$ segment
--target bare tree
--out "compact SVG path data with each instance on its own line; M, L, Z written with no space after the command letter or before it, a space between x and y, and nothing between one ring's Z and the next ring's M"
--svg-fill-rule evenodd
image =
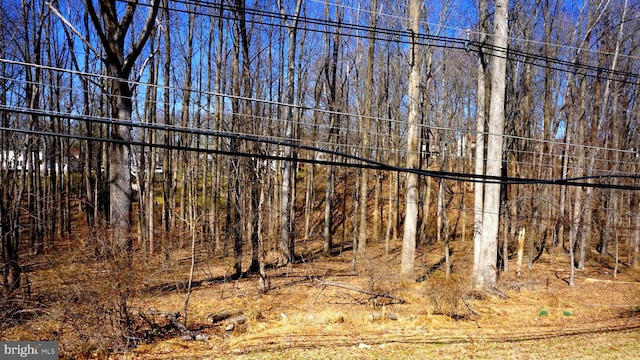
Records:
M482 47L486 41L488 29L488 17L487 0L480 0L479 5L479 27L480 37L479 41L480 45L477 63L476 118L476 136L475 159L475 175L484 175L485 139L485 135L487 88L486 82L487 64L484 52ZM483 207L484 197L484 188L485 186L483 182L476 182L474 185L474 226L473 241L474 245L473 274L474 278L478 277L480 261L480 253L482 242Z
M494 48L491 75L491 90L487 148L486 175L497 177L501 175L502 168L503 146L504 118L506 68L506 54L508 30L508 0L496 0L494 38L493 44ZM481 241L478 261L479 265L474 279L477 287L494 287L497 280L497 245L499 225L500 201L500 183L486 183L484 194Z
M287 105L283 108L284 114L283 118L285 122L285 138L290 141L293 140L293 106L295 91L295 63L297 39L297 29L302 2L302 0L296 0L292 16L288 14L282 1L279 0L278 3L283 21L287 24L288 43L286 83L284 101ZM280 262L283 264L288 264L292 262L295 256L294 239L295 235L292 230L291 206L295 203L291 195L292 191L293 177L295 174L293 167L293 150L291 146L285 146L283 153L283 158L289 159L283 164L282 173L281 214L281 257Z
M411 66L407 96L408 100L408 123L406 167L413 170L419 166L419 128L420 116L419 112L420 96L421 56L417 56L417 45L415 36L419 34L422 2L416 0L410 0L409 7L409 30L412 37L411 48ZM418 189L418 175L414 173L407 173L406 204L400 271L401 276L411 279L415 277L415 258L419 194Z
M160 0L153 0L151 6L148 10L144 26L138 35L131 44L130 49L126 51L126 40L133 22L138 4L133 2L127 4L123 14L118 8L116 0L98 0L99 11L97 11L92 0L85 0L85 5L104 51L105 56L103 60L106 66L107 74L110 78L111 102L113 116L122 122L130 122L133 109L132 103L133 89L128 81L135 62L140 55L153 29L158 11ZM111 130L111 137L114 141L109 148L110 164L109 174L110 208L109 220L114 231L113 235L117 251L130 251L132 244L130 232L130 224L132 196L131 180L130 139L129 127L124 125L115 125Z
M369 158L371 153L371 118L373 110L373 105L374 95L373 91L374 87L374 75L376 35L375 29L377 25L377 17L376 12L377 4L377 0L371 0L369 12L371 18L369 25L373 30L370 35L369 45L367 49L367 59L364 84L365 88L363 111L363 116L360 120L361 139L362 151L361 156L365 158ZM368 205L369 179L369 170L363 169L361 174L359 194L359 201L360 205L359 210L358 237L358 244L357 251L361 257L365 255L368 232L368 216L369 212Z
M328 52L322 68L322 73L324 76L323 86L328 107L330 111L329 118L329 136L328 140L331 150L335 151L338 139L340 128L340 114L338 114L338 88L337 83L338 61L338 57L340 49L340 25L345 11L336 7L336 17L335 21L339 25L333 29L333 39L328 33L326 36L326 47ZM333 247L333 225L334 197L336 177L335 166L329 166L327 169L324 212L324 220L323 235L324 239L323 252L326 255L330 255ZM329 5L325 5L325 15L328 19L330 15ZM335 155L331 154L331 160L335 162Z

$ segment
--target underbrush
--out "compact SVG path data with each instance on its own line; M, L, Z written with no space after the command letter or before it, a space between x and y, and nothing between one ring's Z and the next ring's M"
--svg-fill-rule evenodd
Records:
M41 255L24 275L29 286L0 301L0 315L3 320L0 326L2 333L1 339L32 341L41 340L60 341L60 358L93 357L102 358L111 353L129 350L142 343L154 341L179 334L173 325L144 316L143 309L133 305L140 298L145 278L153 268L144 258L108 250L105 242L106 234L97 234L84 245L74 249L60 250L54 254Z
M482 327L502 331L506 337L527 327L534 332L541 326L559 333L567 326L594 326L594 321L624 321L638 317L640 288L636 271L628 268L616 279L604 275L596 282L587 281L598 272L578 273L578 285L572 288L567 286L558 264L537 263L527 279L506 277L498 285L509 297L474 291L462 265L447 277L442 269L431 272L422 282L411 282L398 277L399 260L396 253L385 254L382 246L369 246L366 258L359 259L355 271L351 271L351 254L316 258L311 261L268 269L272 288L266 293L259 292L257 276L251 274L232 280L224 276L231 271L228 260L204 256L198 260L189 307L189 323L184 318L190 261L185 261L185 251L174 252L173 260L158 259L146 260L136 252L130 260L110 253L99 238L95 243L49 255L42 255L24 274L27 286L12 298L0 301L1 339L20 340L59 340L62 358L102 358L119 354L139 354L142 348L148 359L156 358L155 347L161 348L171 338L175 357L188 349L195 349L195 357L217 351L216 356L224 357L235 351L260 351L282 341L303 347L339 345L345 347L361 342L384 343L383 337L394 343L422 341L433 337L437 341L453 340L474 334ZM224 321L212 323L209 316L227 310L240 310L245 319L243 326L227 329L231 324ZM197 341L184 336L205 334ZM540 316L541 308L549 311L549 316Z
M425 293L432 308L432 314L439 315L444 315L456 320L466 320L473 319L479 315L471 306L469 301L481 297L481 294L477 292L472 288L470 278L457 274L452 274L447 276L442 272L436 272L429 280L425 287Z

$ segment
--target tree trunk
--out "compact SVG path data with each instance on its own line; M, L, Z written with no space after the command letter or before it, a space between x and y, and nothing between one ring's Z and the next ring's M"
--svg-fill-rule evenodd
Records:
M295 172L293 168L293 150L291 146L284 146L283 157L287 159L283 162L280 211L281 215L281 249L280 264L290 264L295 258L294 235L292 229L291 208L296 200L292 198L293 175L295 177ZM282 3L278 1L282 18L286 24L288 37L287 72L286 88L284 98L285 104L283 118L285 122L284 138L288 141L293 141L293 108L295 84L295 65L297 30L297 26L302 0L296 0L295 10L292 16L293 20L289 22L286 11Z
M487 4L487 0L480 0L479 12L480 32L481 35L479 41L481 45L477 65L476 123L475 174L479 176L483 176L485 172L484 166L485 152L485 133L487 88L486 81L486 70L487 66L482 47L486 41L488 15ZM472 275L475 280L479 277L480 253L482 245L482 234L483 214L484 192L485 184L480 181L474 182L474 220L473 243L474 254Z
M132 248L132 238L130 233L131 223L130 217L132 200L130 146L126 143L130 142L129 126L115 125L111 131L111 137L123 143L111 143L109 146L110 168L109 175L109 191L110 195L109 206L110 212L109 216L110 224L113 229L113 242L118 252L124 254L129 253ZM131 101L124 98L130 98L131 92L127 90L121 89L116 99L117 119L124 121L130 121L132 112ZM128 84L124 83L117 86L128 88Z
M325 84L328 106L331 111L329 115L330 120L329 135L328 141L331 150L336 151L341 123L341 118L337 111L338 107L337 101L338 91L337 84L338 60L340 40L339 25L341 24L343 11L336 9L336 14L338 26L335 30L333 41L328 34L326 40L327 47L330 51L325 62L323 72L325 76ZM324 222L323 235L324 239L323 252L324 255L331 255L333 244L333 218L336 172L334 166L328 166L327 171L325 197ZM330 18L328 4L325 10L325 17ZM336 156L331 153L329 161L336 161Z
M505 91L506 69L506 50L508 43L508 0L497 0L495 12L494 45L498 50L494 52L494 57L492 62L491 85L491 91L487 150L486 175L499 177L502 172ZM481 243L479 255L479 264L475 279L477 288L490 288L496 285L497 277L497 251L500 205L500 183L487 183L485 186L483 208Z
M638 200L635 202L637 203L636 210L635 225L633 243L632 264L633 268L639 268L640 242L640 196L638 196Z
M122 122L130 122L133 109L132 103L133 89L128 85L128 80L136 60L139 56L153 29L159 6L159 0L153 0L151 7L144 25L138 37L133 39L130 50L125 56L125 40L132 24L137 6L133 2L126 5L124 13L118 7L115 0L105 0L99 2L100 12L100 19L95 9L92 1L84 1L88 12L105 52L105 63L108 75L112 77L110 87L112 98L112 116ZM112 229L113 242L115 252L121 254L129 254L132 247L132 240L130 232L131 224L131 206L132 200L130 146L130 127L123 125L114 125L111 130L110 138L116 141L109 144L110 169L109 174L109 223Z
M367 65L365 77L365 92L363 117L360 118L361 141L362 149L361 156L366 159L370 159L371 129L371 119L373 108L374 89L375 39L376 33L374 29L370 34L369 45L367 52ZM362 258L365 255L368 232L368 212L369 170L362 169L360 182L359 199L359 212L357 250ZM377 18L376 14L377 8L377 0L372 0L370 4L370 28L375 29L377 25Z
M408 98L408 123L406 167L410 169L417 169L419 165L419 132L418 125L420 121L420 111L419 107L420 97L421 56L417 55L418 51L415 38L411 38L411 48L412 55L407 98ZM406 192L406 206L403 237L401 259L401 268L400 273L402 277L413 280L415 275L415 258L419 196L418 187L418 175L413 173L407 173ZM411 0L409 6L410 30L413 35L417 35L420 31L421 3L417 0Z

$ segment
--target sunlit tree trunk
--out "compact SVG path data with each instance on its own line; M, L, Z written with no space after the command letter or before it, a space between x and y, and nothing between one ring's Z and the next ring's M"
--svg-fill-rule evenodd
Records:
M412 55L407 97L408 101L408 123L406 167L410 169L417 169L419 165L419 133L418 125L420 121L419 109L420 95L421 57L417 55L417 45L414 38L411 45ZM406 278L413 279L415 275L415 258L419 194L418 189L418 175L413 173L407 173L406 192L406 206L402 246L400 275ZM409 6L410 32L416 36L420 31L421 2L417 0L410 0Z
M371 117L373 109L374 87L375 43L375 30L370 33L369 45L367 51L367 60L364 84L365 88L363 111L363 116L360 120L361 140L362 149L361 156L366 159L370 159L371 131ZM363 168L361 172L359 195L359 218L358 222L357 251L361 257L365 256L368 233L368 214L369 170ZM370 27L374 30L377 25L377 18L376 14L377 8L377 0L372 0L370 4Z
M184 128L188 128L193 126L191 107L193 95L193 75L195 23L195 15L193 11L197 11L195 5L187 4L187 11L190 11L187 18L187 28L184 34L179 34L178 37L183 47L180 52L185 55L182 60L184 75L181 87L181 103L180 126ZM175 167L178 175L177 177L178 185L176 188L179 198L179 203L177 209L177 216L179 220L176 224L178 233L178 244L181 249L185 246L184 240L190 238L185 234L192 234L191 227L195 226L193 218L189 208L191 205L188 199L191 195L190 191L192 187L191 181L193 177L189 175L193 170L192 164L190 163L191 155L186 152L177 152ZM192 142L190 134L182 133L178 138L178 146L190 146ZM180 39L183 35L185 39Z
M614 149L613 154L611 173L616 173L620 171L620 152L615 150L620 149L620 125L621 121L618 108L620 95L615 90L611 90L612 85L610 79L606 80L604 95L602 98L602 103L601 116L598 120L598 133L600 133L600 126L604 126L607 119L611 120L610 125L611 129L609 137L611 138L609 145ZM610 67L611 71L616 71L618 67L618 62L621 46L624 39L624 27L626 20L628 0L625 0L617 35L615 39L615 48L613 52L613 58ZM616 228L619 223L619 213L612 211L607 211L606 228L607 232ZM620 199L620 192L614 189L609 190L610 196L607 202L611 204L608 209L619 209ZM606 254L608 250L608 244L609 238L615 237L608 234L602 240L600 246L600 254ZM583 269L584 265L585 257L583 248L587 245L583 244L580 255L579 268ZM612 181L613 185L618 185L619 180L615 177ZM596 159L594 155L592 162ZM584 220L589 222L590 218ZM613 96L610 95L613 91Z
M482 46L485 44L488 30L488 13L486 0L480 0L479 9L480 37L479 41L481 45L477 63L476 116L476 125L475 170L475 174L481 176L485 173L484 165L485 155L485 133L487 88L486 79L486 71L487 65ZM484 200L484 183L480 181L474 182L474 221L473 242L474 246L473 271L472 271L474 279L479 277L480 253L482 242L483 206Z
M632 258L632 266L637 269L639 266L640 244L640 200L640 196L638 196L636 202L637 205L635 211L636 211L635 224L633 243Z
M504 116L506 69L506 54L508 30L508 0L497 0L496 5L494 23L494 56L492 60L490 105L487 148L486 175L499 177L502 171ZM479 264L475 277L476 288L489 288L495 286L497 279L497 251L500 205L500 183L487 183L485 186L483 206L482 229L479 257Z
M297 27L302 0L296 0L294 11L292 15L288 15L286 10L282 2L278 1L282 18L287 25L288 43L286 82L284 101L287 105L283 107L284 113L282 117L285 124L284 138L291 142L294 136L293 111L292 105L293 105L295 93L295 65L297 33ZM293 261L295 254L295 235L292 231L292 227L291 208L295 202L292 198L292 194L293 176L295 176L295 169L293 169L293 150L291 146L284 146L283 157L289 159L283 163L282 178L282 187L280 208L281 216L281 251L280 264L288 264Z
M554 175L552 167L548 167L546 162L550 159L552 162L555 154L555 148L550 144L551 138L551 124L554 113L554 107L552 103L554 98L552 90L553 81L551 67L547 66L544 70L543 114L541 138L544 142L539 145L540 151L538 161L538 165L541 170L537 175L543 178L552 178ZM542 193L542 197L549 200L541 212L546 218L546 220L542 220L548 233L543 235L544 240L548 247L552 252L555 245L554 240L550 238L553 233L552 228L554 225L552 221L555 204L551 200L556 189L546 186L540 186ZM552 55L552 48L550 44L551 38L552 20L551 9L553 5L548 1L543 2L544 33L544 46L543 46L545 57L549 59Z
M136 4L130 3L126 5L124 13L118 10L115 0L99 0L99 14L95 9L92 1L86 0L85 5L105 52L105 63L108 75L112 77L110 88L112 97L111 104L113 117L124 122L130 122L133 109L132 101L133 91L128 82L134 63L141 53L155 25L155 20L159 6L159 0L154 0L148 12L146 21L137 38L135 38L128 53L125 56L125 40L133 22L136 10ZM116 125L111 128L111 139L116 140L109 145L110 168L109 175L110 212L109 221L113 231L113 239L116 251L122 253L129 253L132 247L132 240L130 232L131 224L131 205L132 201L130 147L130 126Z

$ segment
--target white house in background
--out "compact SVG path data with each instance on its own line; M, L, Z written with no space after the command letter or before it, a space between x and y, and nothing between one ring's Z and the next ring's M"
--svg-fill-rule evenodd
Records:
M32 157L28 162L25 158L25 152L20 151L18 152L11 150L6 151L2 151L0 154L0 166L2 170L17 170L30 169L34 168L32 163L33 159ZM38 155L38 162L40 170L43 171L45 170L45 163L44 161L43 152L39 150Z
M0 152L0 169L2 170L17 171L34 169L33 161L34 161L33 157L30 159L25 159L25 152L9 150ZM45 161L43 151L38 151L37 156L38 167L41 172L45 172L51 164L49 161ZM68 163L63 163L63 173L68 174ZM77 154L73 156L77 159Z

